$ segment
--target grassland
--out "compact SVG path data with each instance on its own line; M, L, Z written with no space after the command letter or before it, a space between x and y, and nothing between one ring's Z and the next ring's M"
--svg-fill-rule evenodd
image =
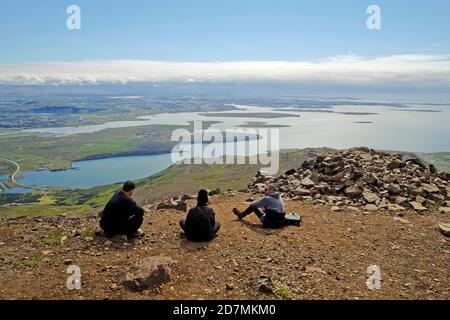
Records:
M195 194L200 188L217 189L225 190L230 189L235 190L245 188L251 179L261 167L257 165L193 165L174 165L163 171L150 177L137 181L136 200L142 205L177 195L188 194ZM26 215L33 216L43 216L60 214L77 215L94 214L100 212L113 193L121 187L117 184L83 190L42 192L33 194L36 200L30 203L24 200L14 205L8 205L0 206L0 217L13 217ZM280 172L292 167L299 166L308 155L311 150L288 150L280 153ZM317 152L332 149L316 149Z
M13 160L20 164L22 171L29 171L41 168L47 168L51 170L70 168L71 161L92 158L137 154L145 154L169 152L175 144L169 140L173 130L180 126L153 125L148 126L125 128L109 129L94 133L81 134L65 136L19 132L7 135L0 135L0 157ZM12 174L13 168L10 164L0 161L0 175Z
M150 177L137 181L138 188L135 197L138 202L142 205L155 202L166 198L184 194L194 194L201 188L228 190L229 189L236 190L246 188L247 184L259 169L260 165L174 165L167 169ZM14 202L10 199L0 206L0 217L13 217L26 215L33 216L47 216L62 214L81 216L87 214L96 214L100 212L113 193L121 187L117 184L107 186L97 187L84 190L39 192L23 197L16 195L1 195L0 199L5 196L14 197ZM302 150L285 150L280 155L280 173L290 168L299 166L311 153L317 152L332 151L332 149L306 149ZM432 163L442 170L450 171L450 153L439 153L437 154L419 154ZM17 204L4 205L12 202Z

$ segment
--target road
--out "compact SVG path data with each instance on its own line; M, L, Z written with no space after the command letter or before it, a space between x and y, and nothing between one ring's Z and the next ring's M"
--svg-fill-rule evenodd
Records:
M8 162L12 164L16 167L16 171L11 175L11 181L16 185L23 188L33 189L40 190L45 190L47 189L32 187L34 186L28 186L21 183L16 180L20 171L20 165L16 162L12 160L4 158L0 158L0 161L4 161Z

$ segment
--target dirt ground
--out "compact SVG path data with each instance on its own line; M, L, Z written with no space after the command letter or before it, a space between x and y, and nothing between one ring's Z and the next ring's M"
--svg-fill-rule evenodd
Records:
M435 228L438 222L450 222L450 217L442 213L428 213L421 215L406 211L402 221L394 220L395 214L387 212L366 213L355 211L334 212L326 206L286 201L287 211L301 213L304 222L301 227L289 227L279 230L264 230L258 225L255 217L247 217L245 221L238 221L231 213L232 206L245 207L248 195L240 194L232 196L224 195L210 199L222 226L218 236L211 243L190 243L181 234L178 222L185 214L170 210L147 213L142 229L146 234L143 239L131 242L119 241L110 242L102 237L92 237L92 232L98 228L95 218L90 220L66 217L40 218L23 218L0 221L0 299L306 299L450 299L450 241ZM141 293L132 292L117 284L118 274L125 268L147 257L156 255L169 257L177 261L172 267L172 280L156 290L148 290ZM68 263L78 265L81 270L81 290L70 290L66 287ZM275 294L265 294L252 286L252 278L263 275L271 277L277 290ZM381 273L381 289L369 290L366 284L367 268L372 265L380 266Z

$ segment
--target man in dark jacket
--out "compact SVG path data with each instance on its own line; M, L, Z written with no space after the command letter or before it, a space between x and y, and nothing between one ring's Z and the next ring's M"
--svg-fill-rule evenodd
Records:
M215 213L212 208L207 207L209 201L208 196L208 190L200 190L198 194L197 201L197 206L189 211L186 220L181 220L180 225L189 240L199 242L212 240L220 228L220 223L215 221Z
M139 237L143 235L142 231L139 229L143 222L144 209L138 206L132 198L135 189L135 185L131 180L124 183L122 190L115 193L111 200L106 205L101 217L100 226L108 237L113 237L116 235L126 235L130 237Z
M236 208L233 209L233 213L239 218L237 219L242 219L251 213L255 213L258 217L263 225L264 228L278 228L282 227L286 225L284 204L280 194L275 191L275 187L272 185L266 185L264 192L264 196L261 200L253 202L244 212L242 212ZM263 208L265 212L263 212L258 208Z

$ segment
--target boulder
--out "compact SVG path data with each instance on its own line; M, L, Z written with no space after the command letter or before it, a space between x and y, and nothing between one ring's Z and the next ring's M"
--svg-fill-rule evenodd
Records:
M176 262L168 257L158 256L154 256L145 259L136 265L127 268L122 272L119 275L118 283L123 286L132 291L142 291L148 289L155 288L171 280L171 269L168 267Z
M252 286L260 292L265 293L273 293L274 291L274 285L271 278L268 276L262 275L252 279Z

